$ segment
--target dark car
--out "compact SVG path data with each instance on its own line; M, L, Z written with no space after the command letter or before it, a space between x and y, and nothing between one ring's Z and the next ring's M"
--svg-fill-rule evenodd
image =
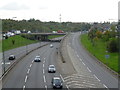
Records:
M14 55L10 55L8 59L10 60L14 60L15 58L15 56Z
M52 85L53 88L58 88L62 89L63 85L61 80L60 77L53 77L52 79L52 83L51 81Z

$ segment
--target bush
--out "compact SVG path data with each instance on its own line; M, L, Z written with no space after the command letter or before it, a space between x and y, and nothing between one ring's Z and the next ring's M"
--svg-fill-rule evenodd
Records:
M108 41L107 46L107 50L110 52L118 52L119 50L118 43L118 39L114 38L112 38Z

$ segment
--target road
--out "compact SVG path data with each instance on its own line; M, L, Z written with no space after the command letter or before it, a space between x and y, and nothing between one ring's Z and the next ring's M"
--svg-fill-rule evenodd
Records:
M48 45L36 50L29 54L20 61L9 73L4 79L3 82L3 88L47 88L45 89L50 88L52 88L51 84L51 80L53 76L58 76L62 78L60 72L59 74L58 68L56 63L57 61L56 62L57 56L57 49L55 49L59 47L59 43L53 43L54 47L52 48L51 49L49 45ZM56 73L48 73L48 67L50 64L54 64L56 68ZM35 62L33 61L36 55L40 55L41 56L41 60L43 61L40 62ZM64 88L66 88L65 86L64 84Z
M73 50L75 55L77 58L80 64L80 62L81 62L91 74L107 88L118 88L118 79L111 74L107 69L96 62L95 58L91 57L92 56L87 53L89 52L85 52L87 51L82 47L81 43L79 43L80 40L79 35L82 33L72 33L69 38L68 44L67 42L69 48L73 48L71 49ZM83 73L85 72L80 72Z
M5 71L9 66L10 68L10 66L13 62L17 60L21 57L23 56L28 52L29 52L34 49L38 47L48 43L49 42L41 42L33 44L32 44L25 46L24 46L17 48L9 50L4 52L4 60L6 60L1 62L2 64L3 69L4 69L4 65L5 67ZM14 60L8 60L8 59L11 54L14 55L15 55L16 59ZM5 65L4 64L5 61Z

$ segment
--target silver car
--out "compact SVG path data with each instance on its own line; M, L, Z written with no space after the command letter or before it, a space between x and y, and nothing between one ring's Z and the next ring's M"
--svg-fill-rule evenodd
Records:
M48 72L51 73L49 72L54 73L56 72L55 66L53 65L49 65Z

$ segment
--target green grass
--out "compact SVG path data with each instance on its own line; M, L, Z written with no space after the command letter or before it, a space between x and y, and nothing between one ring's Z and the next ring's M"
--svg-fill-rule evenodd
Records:
M34 43L38 42L39 41L31 40L27 39L20 36L21 35L15 35L17 36L10 37L7 39L3 40L2 44L3 48L3 52L4 51L12 49L23 46ZM12 40L16 41L15 42L13 45Z
M48 36L48 39L51 39L64 36L65 35L52 35Z
M106 42L102 42L104 41L98 39L95 43L97 45L93 46L91 42L88 38L87 34L83 34L85 35L82 35L80 39L85 48L97 58L102 62L115 71L118 72L118 53L108 53L110 52L106 53ZM106 59L105 56L106 55L110 55L110 58Z

